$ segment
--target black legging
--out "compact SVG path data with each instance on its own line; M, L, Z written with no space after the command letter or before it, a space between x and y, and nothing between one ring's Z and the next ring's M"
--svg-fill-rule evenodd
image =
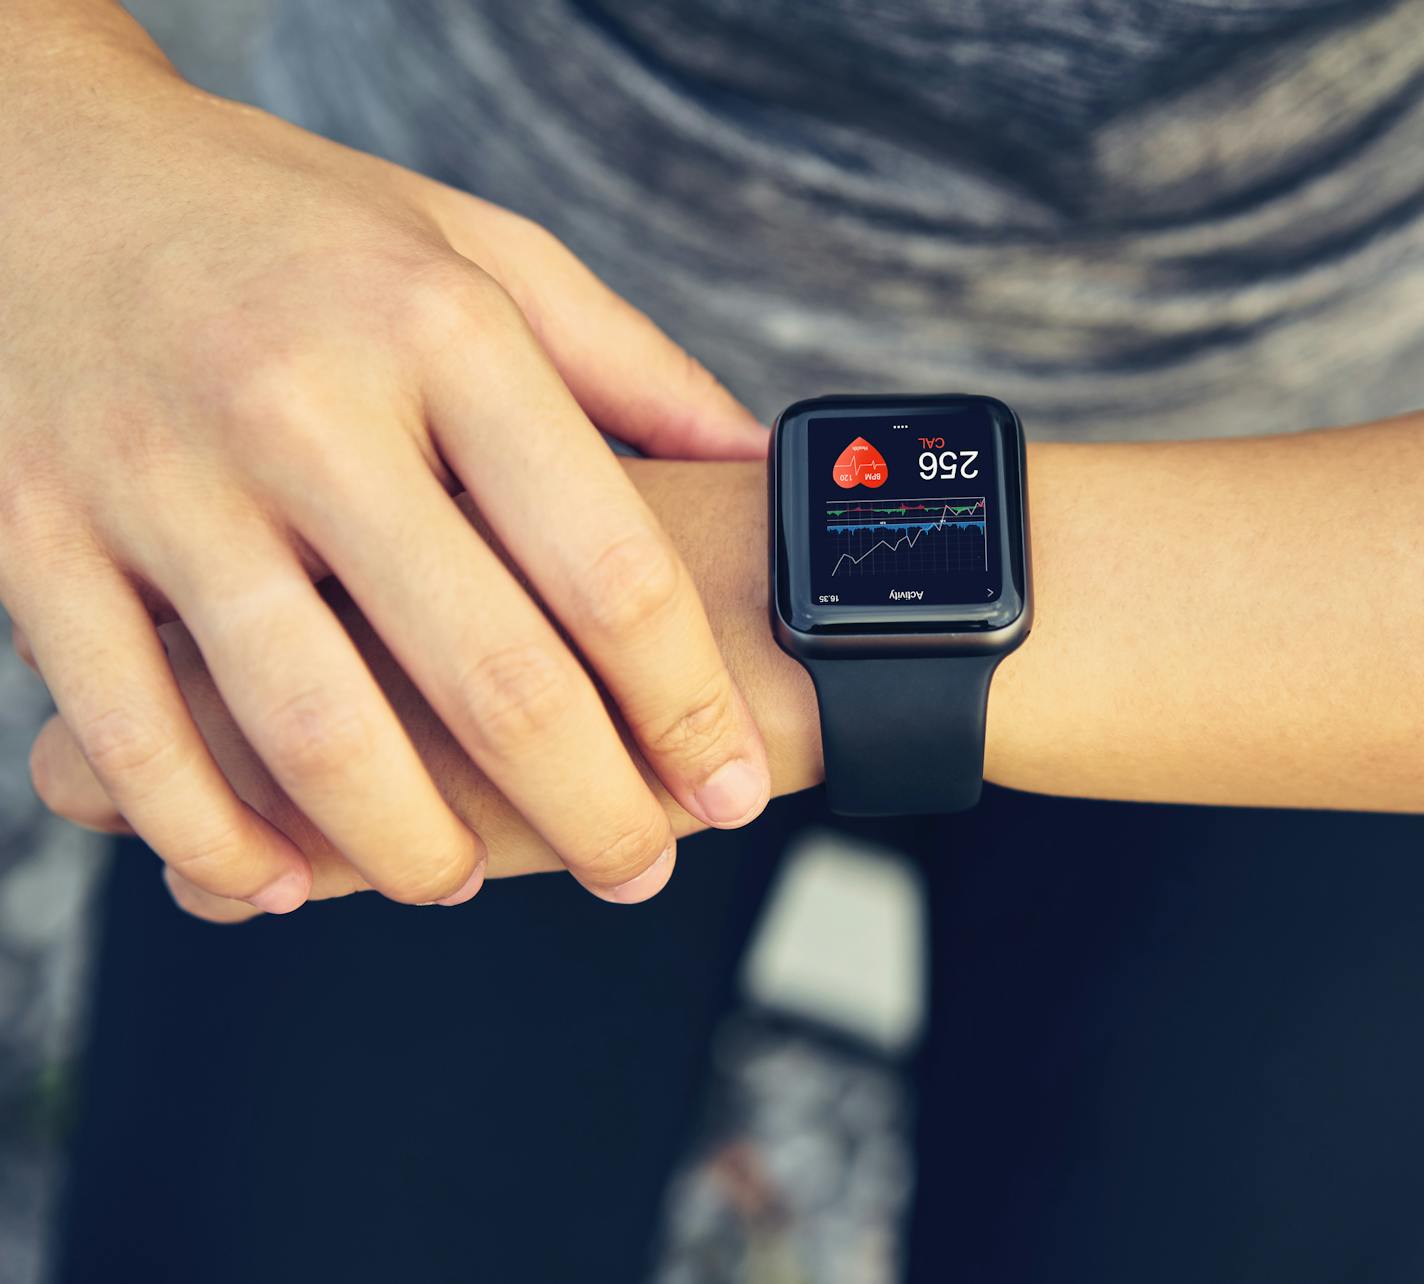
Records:
M804 823L827 821L815 795L781 802L749 834L711 834L685 844L670 891L643 908L605 907L560 877L491 884L471 906L451 911L397 908L371 895L234 930L184 920L163 897L152 859L132 844L119 854L105 906L85 1104L77 1137L56 1284L282 1284L455 1281L639 1284L665 1180L695 1116L710 1032L730 998L732 969L785 839ZM913 1280L989 1284L1408 1281L1424 1273L1424 1222L1417 1209L1424 1142L1424 820L1127 806L1028 798L990 789L980 811L939 824L856 827L918 845L931 890L934 957L931 1036L923 1054Z

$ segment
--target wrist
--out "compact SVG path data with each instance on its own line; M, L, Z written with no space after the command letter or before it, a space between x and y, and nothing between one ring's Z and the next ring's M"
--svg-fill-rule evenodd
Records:
M807 672L775 643L768 616L767 489L765 466L758 463L679 463L630 459L626 463L629 473L678 548L694 578L729 667L748 700L768 746L775 794L790 793L820 783L824 777L817 701ZM1053 592L1056 534L1065 504L1072 508L1074 487L1065 484L1064 465L1071 471L1094 448L1074 445L1039 444L1028 447L1030 508L1034 515L1034 555L1039 589L1036 632L1001 664L991 688L985 750L985 779L1002 785L1036 787L1042 784L1032 741L1023 732L1032 722L1025 710L1044 695L1034 676L1035 658L1049 645L1063 613Z
M954 813L975 806L982 792L989 693L998 664L1023 643L1033 624L1033 599L1027 537L1024 434L1018 416L1005 402L980 394L825 396L795 401L777 417L770 452L770 622L776 642L808 670L817 692L828 806L839 815L867 817Z

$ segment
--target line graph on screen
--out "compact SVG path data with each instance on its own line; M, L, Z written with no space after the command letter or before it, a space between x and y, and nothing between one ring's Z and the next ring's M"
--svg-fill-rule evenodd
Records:
M986 530L986 501L984 496L948 496L905 499L863 499L826 502L826 529L833 539L837 556L831 575L937 573L946 574L983 573L989 569Z

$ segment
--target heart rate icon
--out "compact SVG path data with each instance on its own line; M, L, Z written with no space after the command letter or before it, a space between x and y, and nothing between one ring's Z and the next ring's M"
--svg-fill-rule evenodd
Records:
M836 461L833 471L833 479L839 487L847 489L862 485L872 489L880 487L888 478L888 466L878 450L863 437L858 437L849 444Z

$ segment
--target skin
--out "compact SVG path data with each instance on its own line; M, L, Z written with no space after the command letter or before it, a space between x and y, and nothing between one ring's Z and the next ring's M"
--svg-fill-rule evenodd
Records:
M603 428L658 456L761 459L767 433L716 381L540 228L504 210L193 88L112 0L6 0L0 12L0 598L21 630L87 765L135 830L196 888L272 911L292 910L311 893L313 870L304 848L231 787L165 657L157 625L179 619L252 752L328 844L373 887L402 902L468 900L483 880L490 835L450 803L315 581L332 572L455 741L584 885L609 900L645 900L671 876L675 838L659 799L665 793L701 823L735 827L761 812L770 790L766 751L675 546L596 431ZM467 491L485 526L477 533L450 498ZM494 538L518 551L513 564L495 554Z
M985 775L1003 786L1058 794L1179 803L1397 811L1424 811L1424 544L1417 499L1424 479L1424 415L1361 427L1278 438L1174 444L1031 446L1029 472L1037 614L1033 636L998 670L989 709ZM804 670L775 646L767 620L765 469L756 465L628 461L627 473L662 520L699 587L721 647L763 731L777 794L810 787L822 774L815 698ZM353 609L340 611L453 809L489 837L491 876L558 869L560 859L460 749ZM244 744L190 642L173 628L173 663L218 759L241 795L304 848L316 871L315 896L341 895L364 886L360 874L330 850ZM58 718L44 728L32 758L36 788L53 810L94 828L122 827L122 821ZM185 909L220 923L250 918L254 908L208 895L170 867L169 886ZM662 791L670 825L681 835L700 825Z

